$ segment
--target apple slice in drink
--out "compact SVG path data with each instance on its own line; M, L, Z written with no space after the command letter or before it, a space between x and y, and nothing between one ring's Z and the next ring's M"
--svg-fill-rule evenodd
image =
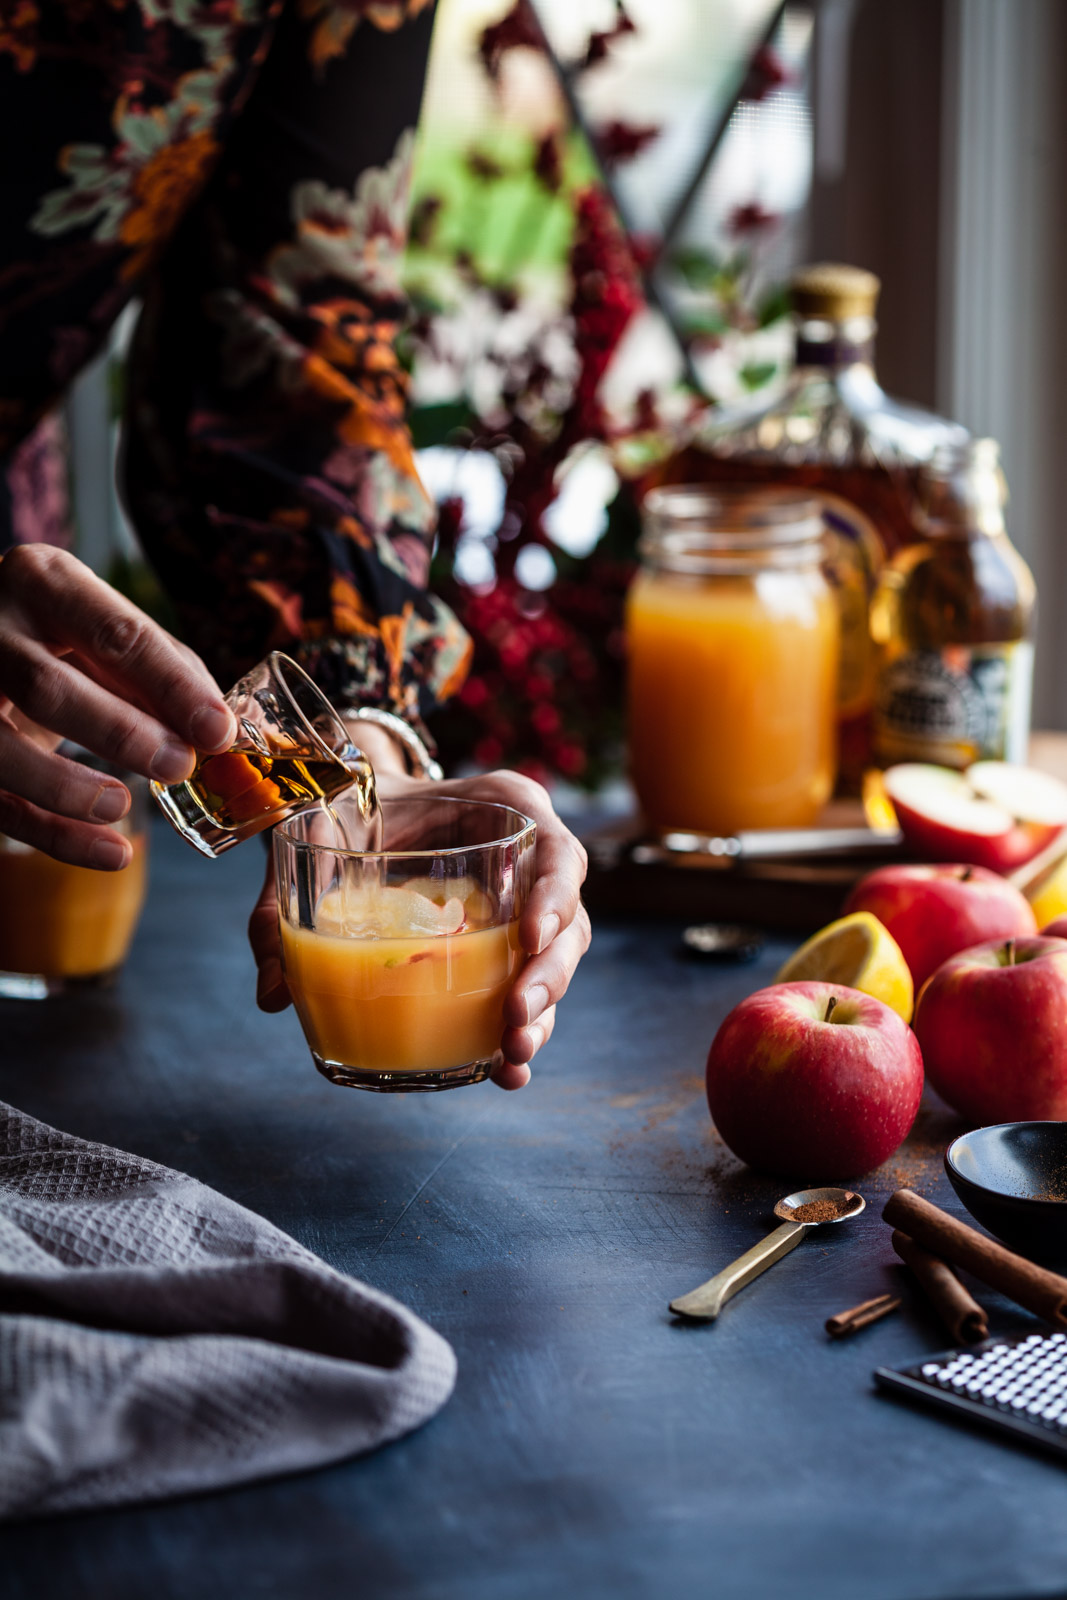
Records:
M467 923L474 926L489 925L494 919L495 907L491 896L471 878L437 879L424 876L407 880L403 887L406 892L412 892L424 896L439 907L457 899L464 905Z
M1067 828L1067 786L1047 774L1013 764L989 761L977 763L963 773L936 766L912 763L891 767L884 775L884 785L908 845L929 860L968 863L1006 874L1032 860Z
M323 895L316 912L316 925L319 932L346 936L350 938L402 939L460 933L467 926L464 902L455 896L440 904L406 886L388 885L374 889L365 885L360 887L332 888Z

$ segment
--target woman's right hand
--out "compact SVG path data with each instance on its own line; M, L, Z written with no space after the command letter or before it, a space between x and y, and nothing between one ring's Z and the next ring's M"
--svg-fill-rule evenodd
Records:
M131 796L120 780L64 758L55 749L64 737L117 765L170 784L191 773L196 750L211 753L226 748L236 735L236 722L201 660L66 551L43 545L17 546L0 559L0 832L66 862L113 871L127 864L130 843L111 826L127 812Z

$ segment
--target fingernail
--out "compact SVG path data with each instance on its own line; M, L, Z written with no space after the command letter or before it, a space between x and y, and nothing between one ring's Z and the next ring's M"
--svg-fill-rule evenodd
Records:
M106 786L100 788L89 815L92 820L107 823L116 822L126 814L130 804L130 797L126 789L115 786Z
M529 1026L544 1010L548 1003L549 998L547 988L539 984L535 984L525 991L524 998L526 1005L526 1025Z
M196 712L191 720L190 729L197 749L211 751L231 739L234 729L234 720L231 712L223 707L207 707Z
M103 838L95 841L90 848L89 859L91 865L99 869L108 870L117 870L125 866L131 852L128 843L119 839Z
M189 775L193 762L192 753L187 745L175 739L167 739L158 747L150 767L150 772L152 777L164 783L174 783L180 781Z
M548 913L541 920L539 926L537 953L544 951L557 935L560 929L560 917L555 913Z

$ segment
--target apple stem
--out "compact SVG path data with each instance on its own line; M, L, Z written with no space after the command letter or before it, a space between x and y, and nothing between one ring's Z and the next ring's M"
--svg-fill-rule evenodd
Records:
M823 1020L826 1022L830 1021L833 1012L838 1002L836 996L831 995L828 1000L826 1009Z
M967 882L971 880L973 876L973 869L971 866L967 866L961 873L959 882Z
M1006 942L1005 949L1006 965L1011 966L1015 965L1015 940L1011 939Z

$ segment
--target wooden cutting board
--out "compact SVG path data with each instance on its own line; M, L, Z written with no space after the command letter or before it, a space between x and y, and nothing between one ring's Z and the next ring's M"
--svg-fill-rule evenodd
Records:
M633 850L647 838L639 819L634 816L582 835L589 854L589 872L583 896L593 914L742 923L768 929L795 932L814 931L838 915L852 885L875 865L869 858L838 857L738 863L682 857L675 863L635 861ZM1067 734L1042 732L1031 736L1030 764L1067 781ZM859 800L833 801L820 819L820 825L831 827L862 827L864 819ZM898 860L909 859L902 846Z

